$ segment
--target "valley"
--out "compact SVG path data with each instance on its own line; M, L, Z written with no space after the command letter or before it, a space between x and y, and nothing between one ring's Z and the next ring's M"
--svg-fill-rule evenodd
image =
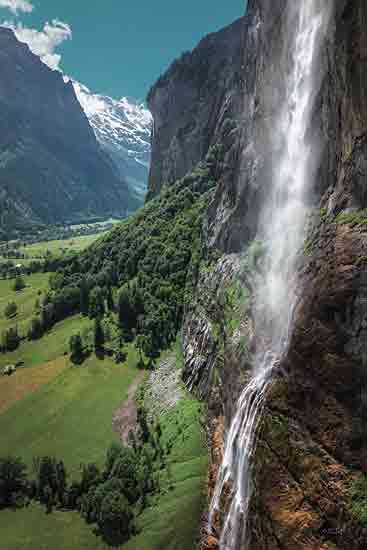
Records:
M0 519L0 544L7 550L361 550L367 549L367 254L367 4L361 0L248 0L244 15L204 37L190 51L174 50L176 59L165 69L163 54L150 45L150 34L170 18L160 14L157 1L138 40L146 58L140 67L124 56L110 66L114 7L103 42L97 33L89 47L98 43L104 57L97 72L98 54L84 68L101 90L97 92L66 73L55 50L66 38L73 49L71 26L56 19L30 34L22 23L0 25L0 68L5 76L0 83ZM157 55L163 72L150 87L145 103L121 95L108 96L122 73L131 87ZM34 12L28 2L7 7L14 17ZM164 29L165 49L180 36ZM124 41L127 21L118 19L118 40ZM52 49L51 59L34 41L35 36ZM185 15L193 24L193 8L185 5ZM215 17L223 4L205 9ZM49 43L56 29L57 45Z
M204 484L207 468L207 454L203 429L204 408L183 389L180 375L183 365L179 342L174 342L166 352L154 354L154 362L160 364L169 352L172 368L178 370L171 389L179 397L171 405L167 405L164 387L155 395L154 404L144 398L145 379L149 378L148 358L139 346L125 332L124 343L120 343L115 290L112 307L105 294L103 322L104 341L102 354L94 349L96 313L84 314L76 312L54 323L36 337L29 337L29 330L36 317L42 319L50 297L59 291L52 283L56 272L44 272L28 274L17 275L0 281L0 328L3 335L16 326L19 339L14 350L4 350L0 355L0 427L2 456L19 456L33 478L35 457L62 457L70 484L81 476L81 464L94 464L100 469L104 468L106 452L111 443L120 441L114 419L127 400L138 400L138 410L145 405L147 413L154 410L151 422L160 423L162 435L160 445L168 454L162 465L159 460L154 467L154 489L148 489L147 501L136 516L135 533L126 544L127 549L159 549L164 545L168 548L184 550L197 540L200 514L204 500ZM69 537L70 548L109 548L92 527L87 525L78 512L57 507L50 515L35 501L13 514L10 529L6 512L0 517L0 529L9 550L15 550L26 543L28 548L48 548L49 541L63 532ZM46 241L17 248L17 252L26 258L18 258L17 262L54 258L56 269L75 260L81 254L89 254L89 247L109 239L106 233L57 241ZM70 341L74 335L80 333L85 351L81 364L70 357ZM10 302L16 305L16 312L8 318L4 312ZM9 376L1 374L6 365L16 365L16 371ZM14 283L21 276L23 283L21 290L14 290ZM122 359L116 360L116 353L122 354ZM135 431L136 419L130 427ZM68 548L60 541L60 548ZM185 208L192 207L189 200Z

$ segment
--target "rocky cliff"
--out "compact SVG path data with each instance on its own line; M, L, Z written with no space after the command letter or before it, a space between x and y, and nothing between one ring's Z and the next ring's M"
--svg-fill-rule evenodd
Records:
M97 216L122 215L135 206L135 199L131 197L126 183L119 178L109 158L100 148L88 121L77 100L72 84L64 82L61 73L50 69L22 43L17 40L11 30L0 27L0 69L2 77L0 83L0 216L2 227L9 231L15 227L23 228L28 222L52 223L85 219Z
M235 99L241 77L241 57L244 20L239 20L220 32L211 34L202 40L196 49L185 53L171 65L167 73L161 76L148 95L148 106L153 115L152 158L148 191L150 197L156 195L164 184L171 184L190 171L204 158L210 147L218 141L217 137L224 131L229 132L231 123L239 114L236 110L239 106L239 101Z
M367 361L366 350L367 310L366 251L367 243L366 142L367 112L366 91L367 5L361 0L334 0L335 13L322 55L325 77L321 83L312 123L313 154L318 160L306 244L300 255L300 295L289 353L274 378L268 397L254 463L254 488L250 516L251 550L336 549L367 549L367 431ZM210 498L222 454L224 434L234 412L235 401L248 376L258 336L252 317L252 279L261 255L256 241L259 207L268 188L274 160L283 144L277 142L273 131L278 108L284 94L284 75L289 69L289 35L285 32L288 1L250 0L246 18L206 40L181 64L175 64L151 92L150 105L154 119L153 162L149 187L152 194L201 159L202 150L220 141L225 147L224 169L209 209L204 230L206 247L209 253L198 274L196 295L187 309L183 338L186 362L184 378L190 388L209 402L212 458L209 480ZM203 540L203 548L217 548L222 518L217 517L215 532ZM197 82L203 44L211 44L214 54L201 57L206 62L200 87ZM229 112L231 130L227 132L223 120ZM201 92L206 91L200 104Z

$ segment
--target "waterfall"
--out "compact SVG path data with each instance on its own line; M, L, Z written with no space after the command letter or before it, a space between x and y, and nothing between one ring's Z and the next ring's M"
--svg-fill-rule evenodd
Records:
M248 515L252 486L252 459L256 446L257 433L264 406L264 399L276 365L281 361L288 348L296 299L296 261L304 240L308 200L317 166L317 160L308 138L314 102L321 82L320 71L320 54L331 13L332 0L290 0L287 12L288 16L287 32L290 39L287 43L291 50L291 69L286 79L286 94L275 129L278 144L273 149L280 150L273 168L272 182L262 209L259 236L264 243L266 252L262 274L257 275L255 298L255 326L265 344L257 351L250 381L244 389L237 404L236 412L226 438L224 455L210 509L209 531L213 529L216 515L220 510L223 495L229 496L228 506L222 513L224 518L219 548L226 550L248 549L249 537L247 531Z

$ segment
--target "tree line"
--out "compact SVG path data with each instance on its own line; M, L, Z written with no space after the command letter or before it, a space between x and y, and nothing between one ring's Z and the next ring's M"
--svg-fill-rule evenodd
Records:
M33 500L43 504L47 513L52 513L53 509L78 511L88 524L93 525L96 533L102 536L109 545L114 546L121 544L136 532L136 519L148 505L149 497L160 491L162 476L166 476L170 484L169 456L174 442L164 439L160 423L149 424L144 407L138 407L138 428L136 433L131 431L129 435L129 446L114 442L107 451L104 467L100 468L94 463L81 465L81 473L79 481L69 481L69 476L63 460L48 456L33 459L33 477L29 479L26 465L19 457L0 457L0 508L20 508L26 506Z

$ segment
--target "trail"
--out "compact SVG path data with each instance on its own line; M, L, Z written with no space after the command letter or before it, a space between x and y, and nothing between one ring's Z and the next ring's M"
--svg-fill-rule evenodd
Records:
M129 432L135 428L137 421L137 408L135 399L137 390L144 378L145 374L146 373L142 372L137 375L134 381L130 386L128 392L128 397L116 411L113 416L112 423L113 431L118 434L123 443L127 443Z

